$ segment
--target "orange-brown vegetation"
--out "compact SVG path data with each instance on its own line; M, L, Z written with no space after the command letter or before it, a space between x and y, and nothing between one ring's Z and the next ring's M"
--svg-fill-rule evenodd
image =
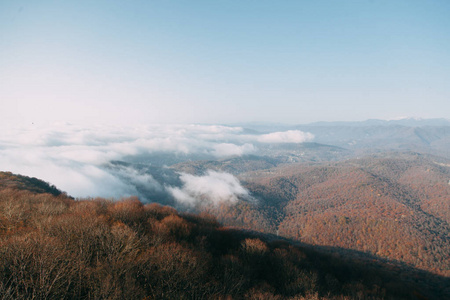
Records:
M40 193L49 193L53 195L57 196L63 193L55 187L55 186L36 178L32 177L17 175L13 174L10 172L0 172L0 189L11 188L26 190L33 192Z
M411 299L423 297L436 298L448 296L445 290L439 288L449 282L436 275L431 282L423 273L411 271L410 276L416 276L417 282L411 283L397 277L398 270L376 262L346 260L318 252L311 248L294 245L290 242L277 240L272 236L224 228L210 215L181 214L172 208L153 204L144 205L134 197L115 202L103 199L75 200L62 194L58 196L9 188L0 190L0 295L2 299L362 299Z
M446 276L450 276L450 167L435 161L433 157L425 157L418 154L398 154L391 157L357 159L335 163L308 164L288 165L257 176L248 176L247 186L255 197L261 201L255 206L240 204L234 207L212 211L223 224L246 227L265 232L275 233L310 244L334 247L330 249L351 249L373 255L380 259L388 259ZM240 220L247 220L245 224Z

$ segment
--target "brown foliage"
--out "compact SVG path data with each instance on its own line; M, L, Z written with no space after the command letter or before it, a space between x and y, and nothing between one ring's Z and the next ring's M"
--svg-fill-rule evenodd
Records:
M382 259L394 260L445 276L450 276L450 218L450 201L449 168L437 163L433 159L411 154L390 158L372 158L358 159L336 163L326 163L315 165L286 166L266 176L261 176L249 184L250 191L262 199L256 208L264 218L263 222L257 220L252 210L229 213L231 209L218 212L219 219L231 225L242 226L241 219L253 219L245 227L281 235L314 245L329 246L341 249L351 249L374 255ZM276 230L267 228L268 223L275 223Z
M244 299L301 299L312 297L317 299L386 298L392 295L399 299L410 299L414 289L409 289L410 285L396 278L393 274L353 262L348 262L293 245L288 242L269 242L263 234L258 236L222 227L209 215L180 214L172 208L153 204L144 206L135 197L116 202L99 199L76 201L67 197L6 189L0 191L0 295L2 299ZM397 282L397 286L390 286L388 282Z

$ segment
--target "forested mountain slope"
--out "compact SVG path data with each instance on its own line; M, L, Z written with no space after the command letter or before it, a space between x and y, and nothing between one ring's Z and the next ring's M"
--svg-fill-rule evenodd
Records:
M246 225L255 229L272 232L308 243L356 250L410 264L417 267L450 276L450 187L449 183L450 169L446 161L436 157L417 154L397 154L374 156L333 163L291 165L265 171L257 172L251 176L246 176L248 188L259 201L258 205L241 204L235 207L212 209L219 219L228 224Z
M255 299L443 299L449 296L448 278L407 268L400 271L397 266L363 258L340 257L323 253L314 248L270 235L222 227L209 215L182 214L172 208L154 204L144 205L134 197L115 202L103 199L87 200L75 200L63 194L56 196L51 194L32 192L21 184L8 184L8 188L0 188L0 296L4 299ZM1 172L0 182L2 187L7 182L21 181L21 177Z

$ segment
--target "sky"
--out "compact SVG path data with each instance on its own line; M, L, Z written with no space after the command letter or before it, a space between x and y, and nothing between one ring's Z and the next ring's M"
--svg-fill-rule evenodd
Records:
M252 0L240 1L157 1L50 1L0 0L0 126L65 122L80 124L154 124L175 123L232 124L242 122L266 122L298 124L319 121L355 121L373 118L392 119L400 117L450 118L450 1L440 0L279 1Z

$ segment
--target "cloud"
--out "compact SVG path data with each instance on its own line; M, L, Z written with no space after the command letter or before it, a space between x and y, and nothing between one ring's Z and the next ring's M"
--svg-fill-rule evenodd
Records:
M176 200L185 205L212 204L216 205L222 202L236 203L240 199L249 199L250 197L248 190L242 187L238 179L229 173L217 172L209 170L204 176L197 176L184 173L181 174L180 178L182 182L182 187L168 187L168 191L173 195Z
M256 138L257 141L261 143L301 143L309 141L313 139L314 135L310 133L306 133L298 130L287 130L289 131L281 132L275 132L261 135Z
M16 149L15 151L1 151L0 158L0 165L2 170L40 178L53 184L75 197L80 197L99 196L109 198L136 195L136 191L132 185L128 185L124 182L112 174L98 166L89 164L84 164L72 161L61 159L54 159L46 155L42 149L38 149L42 152L21 151Z
M125 181L131 183L132 186L140 187L141 186L151 190L158 191L163 191L163 186L157 181L154 178L151 174L141 171L135 169L131 167L119 166L119 167L111 169L111 174L115 175L116 177L121 178Z
M131 168L112 169L107 167L111 161L122 161L148 164L171 164L190 159L213 159L257 153L258 147L266 143L299 143L311 139L313 135L299 131L291 131L262 134L248 134L240 127L213 125L150 125L130 127L105 126L86 127L63 123L52 126L32 126L16 128L7 128L0 132L0 170L13 172L42 179L51 183L75 197L99 196L106 197L120 197L139 193L144 190L164 191L164 182L157 181L147 174L137 173ZM192 196L192 192L186 194Z
M255 152L256 150L255 146L252 144L246 143L242 145L238 145L230 143L219 143L221 144L217 144L212 147L213 149L212 154L217 157L238 156Z

